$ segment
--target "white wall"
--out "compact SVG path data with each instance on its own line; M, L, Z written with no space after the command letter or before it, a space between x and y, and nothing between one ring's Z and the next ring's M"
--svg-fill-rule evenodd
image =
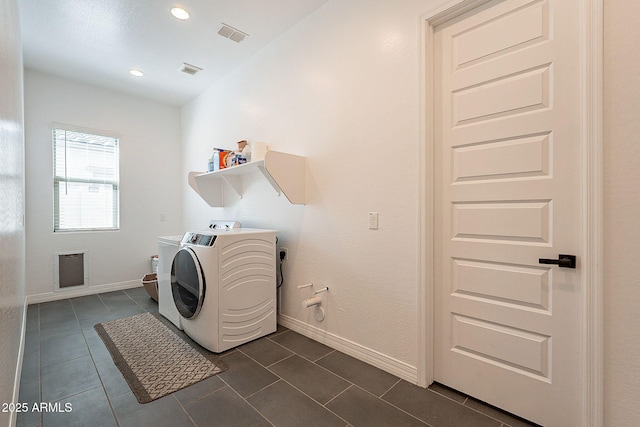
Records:
M179 209L177 183L181 183L185 201L185 228L201 228L212 218L238 218L247 225L279 228L282 244L290 249L285 288L285 314L396 358L412 366L416 363L417 196L418 96L417 17L436 3L428 1L363 1L331 2L183 109L184 170L161 184L159 171L151 182L139 174L127 196L131 206L132 193L140 192L148 203L147 192L172 194L177 203L162 205L150 214L145 207L140 215L156 218L161 210L167 210L168 223L151 222L159 234L174 234L183 230L170 209ZM640 390L640 341L638 337L640 288L635 259L640 252L640 188L639 149L640 85L637 80L640 55L634 44L640 37L636 16L640 16L640 6L633 0L605 2L605 426L632 426L640 417L636 398ZM41 185L43 173L50 180L50 151L44 129L50 120L130 134L131 118L143 114L145 126L165 126L154 114L136 110L131 103L159 109L158 105L35 73L27 72L28 115L47 116L41 124L27 128L28 136L38 134L42 140L28 148L29 168L41 169L29 175L29 234L32 248L35 236L44 230L45 249L29 253L40 257L35 266L42 274L30 275L30 293L51 291L51 259L54 248L77 248L66 240L52 242L49 181ZM275 149L308 156L309 205L303 207L289 205L258 178L251 181L245 198L226 209L208 208L186 185L186 171L204 169L212 146L233 147L236 140L265 141ZM19 344L16 301L20 299L21 265L20 187L17 180L12 188L3 186L0 196L3 218L12 218L15 231L2 231L1 317L2 359L0 384L13 384L13 366ZM2 62L0 86L15 95L20 72L16 70L14 0L2 0L1 44L3 60L8 48L13 62ZM297 306L302 297L294 286L309 280L331 287L325 323L319 324ZM179 157L162 137L163 150L152 149L147 141L136 146L147 168L149 156L166 167ZM2 126L2 142L11 141L16 156L20 157L19 126L9 133ZM136 251L136 269L146 270L146 256L155 249L152 242ZM380 211L380 231L366 230L366 212ZM137 279L139 271L105 277L103 283ZM89 93L105 101L105 107L86 112ZM14 177L22 174L3 152L0 168L11 168ZM21 121L15 98L8 114L11 121ZM64 88L73 89L57 100L33 92L57 94ZM83 103L76 111L69 111L73 100ZM106 249L98 255L110 260L113 254Z
M250 179L245 197L239 202L230 191L225 195L233 201L227 209L207 207L185 184L185 228L201 228L211 218L235 218L251 226L279 228L282 246L290 248L282 313L415 367L416 362L417 230L419 112L418 15L435 7L433 0L396 2L352 0L330 2L183 109L183 171L204 170L212 146L233 148L236 140L265 141L274 149L307 156L309 203L305 206L291 206L282 198L277 198L261 178ZM637 396L640 392L640 310L640 283L635 261L640 252L640 169L637 164L640 157L640 84L638 80L640 53L635 45L640 36L640 4L632 0L605 3L605 426L634 426L640 418ZM295 287L310 280L331 287L325 323L319 324L299 306L304 294ZM380 211L380 231L367 231L366 212Z
M23 327L25 290L24 170L23 103L22 81L23 77L18 7L16 0L0 0L0 95L0 205L0 343L0 402L11 402L17 399L15 392L17 388L16 373L18 369ZM0 425L9 425L11 414L6 412L0 412Z
M262 178L248 179L246 194L240 202L230 190L224 196L233 203L228 208L210 208L189 188L185 186L185 223L188 228L200 228L212 218L233 218L248 226L279 229L280 246L289 248L281 313L396 361L414 375L417 358L418 223L420 122L419 61L419 17L439 3L428 0L393 2L382 0L331 1L182 109L184 172L204 169L213 146L234 148L236 140L264 141L274 150L307 156L307 205L291 206L283 196L279 198ZM297 285L313 281L317 287L330 286L326 304L326 320L319 324L313 317L313 310L301 309L301 301L309 295L307 290L298 292ZM379 212L379 230L368 230L368 211Z
M605 135L605 289L605 426L637 426L640 419L640 406L637 401L640 390L640 311L637 306L640 299L640 278L637 267L640 253L640 82L638 71L640 67L640 52L637 47L637 42L640 38L640 28L637 21L640 16L640 3L633 0L605 1L605 92Z
M125 284L130 281L139 281L144 274L150 272L149 257L157 253L157 236L179 234L182 228L180 159L181 155L179 108L63 79L31 70L25 70L25 108L27 223L27 292L31 301L61 297L60 292L54 297L54 252L87 250L90 286ZM114 132L120 135L120 231L67 233L53 233L53 213L52 148L50 124L54 122L91 129ZM160 222L160 214L165 214L166 222Z

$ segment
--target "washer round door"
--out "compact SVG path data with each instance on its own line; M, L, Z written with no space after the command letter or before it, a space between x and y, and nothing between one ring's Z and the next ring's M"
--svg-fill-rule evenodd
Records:
M205 288L205 282L201 266L194 251L187 247L179 250L173 260L171 271L171 287L174 302L178 311L184 318L189 319L194 318L200 311L204 300Z

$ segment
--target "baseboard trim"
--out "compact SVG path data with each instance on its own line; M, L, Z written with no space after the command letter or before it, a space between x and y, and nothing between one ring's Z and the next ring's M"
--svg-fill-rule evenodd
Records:
M133 281L120 282L108 284L85 287L78 289L60 290L56 292L51 292L29 295L26 297L27 305L47 302L101 293L106 292L121 290L142 286L141 280L131 280Z
M19 402L20 383L23 364L23 361L26 343L26 333L27 311L27 297L25 296L23 303L23 307L22 324L19 350L14 380L13 391L13 398L12 402ZM11 427L15 427L17 423L17 418L18 412L14 411L10 411L9 426Z
M399 377L413 384L417 384L417 368L408 364L356 343L295 319L286 315L280 314L278 317L279 324L305 336L351 356L355 358Z

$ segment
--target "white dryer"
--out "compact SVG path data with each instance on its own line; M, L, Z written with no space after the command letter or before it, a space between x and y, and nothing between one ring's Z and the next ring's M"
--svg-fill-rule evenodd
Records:
M179 250L174 257L171 269L171 288L173 300L179 315L179 323L186 334L208 350L218 353L271 333L275 332L277 327L276 310L276 230L220 228L199 232L187 232L182 239Z
M177 236L164 236L158 238L158 271L157 275L158 285L158 309L159 313L169 320L180 329L182 329L180 322L180 316L174 303L171 288L171 270L174 257L179 250L183 235Z

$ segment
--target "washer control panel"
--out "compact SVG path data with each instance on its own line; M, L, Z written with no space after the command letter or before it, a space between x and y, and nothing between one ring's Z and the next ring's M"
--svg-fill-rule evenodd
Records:
M192 245L205 246L213 246L216 239L215 235L199 233L194 233L188 232L183 236L182 243L187 243Z
M211 220L209 226L209 228L214 230L225 229L225 230L236 229L242 228L240 223L236 221L227 221Z

